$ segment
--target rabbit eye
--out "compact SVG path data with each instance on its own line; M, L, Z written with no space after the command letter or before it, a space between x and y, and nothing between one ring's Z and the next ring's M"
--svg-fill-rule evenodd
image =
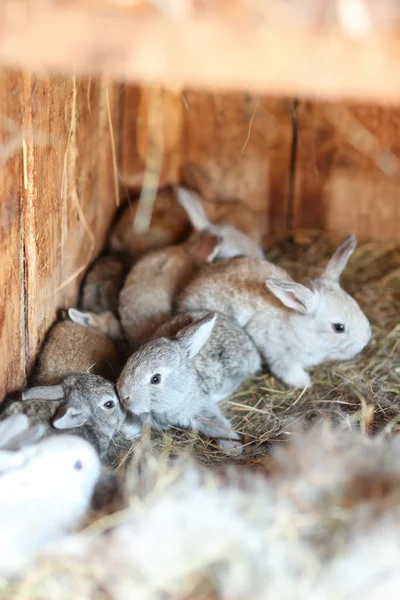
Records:
M150 382L155 385L155 384L159 384L161 380L161 376L160 374L156 374L152 376Z
M111 409L115 406L115 402L111 400L106 402L105 402L103 406L107 409Z
M345 332L345 325L340 323L334 323L332 326L334 331L338 333L342 333Z
M82 461L79 460L75 462L73 466L73 469L78 471L82 470L83 466L83 465Z

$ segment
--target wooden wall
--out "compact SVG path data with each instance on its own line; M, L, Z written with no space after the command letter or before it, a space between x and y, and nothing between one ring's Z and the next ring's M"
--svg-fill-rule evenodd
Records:
M361 237L400 240L399 218L400 214L400 109L266 98L241 92L220 94L117 85L104 81L66 77L36 77L18 72L0 71L0 78L0 376L0 400L7 391L23 386L33 364L39 347L59 307L74 305L84 270L102 247L117 204L115 164L122 179L139 189L146 169L159 172L160 184L181 182L188 164L203 168L215 192L222 197L238 197L249 203L258 214L265 233L277 235L293 227L321 228L345 234L352 231Z
M116 138L117 152L119 141L119 89L106 82L83 79L48 77L39 78L17 72L0 71L0 231L0 400L6 391L23 385L35 359L38 348L59 307L72 305L75 301L83 271L102 246L116 206L110 137L110 111Z
M310 102L287 99L276 100L240 92L219 94L203 92L169 91L150 93L148 89L127 87L124 96L125 127L123 133L122 176L133 185L140 186L148 154L161 147L163 158L160 179L161 183L175 183L180 181L187 165L193 163L205 171L214 190L222 197L235 196L249 203L258 212L265 234L279 234L284 230L296 227L319 228L345 234L351 231L364 238L400 240L400 109L395 108L322 102ZM162 118L153 119L154 109L161 110Z

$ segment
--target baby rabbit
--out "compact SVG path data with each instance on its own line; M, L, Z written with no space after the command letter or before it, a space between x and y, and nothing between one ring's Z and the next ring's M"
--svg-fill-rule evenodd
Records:
M197 430L206 436L217 438L221 448L230 449L240 446L240 435L236 433L217 405L217 403L231 394L245 378L259 370L261 359L253 343L244 331L221 314L208 314L203 311L195 311L189 314L176 317L164 324L154 333L153 338L131 356L122 372L117 384L118 392L122 403L127 410L156 429L167 429L174 426Z
M128 202L112 229L109 240L109 246L113 251L124 252L136 258L148 252L162 248L184 241L187 237L191 229L188 217L176 200L174 191L170 188L158 190L153 210L149 230L143 233L134 233L133 227L138 205L138 200Z
M24 568L28 566L48 544L53 543L69 531L78 526L89 508L93 492L100 474L100 462L95 450L84 440L74 436L52 436L28 447L19 449L18 453L23 459L17 468L11 468L0 474L0 576L5 577L19 576Z
M112 311L105 311L99 314L92 312L79 310L71 307L68 311L68 315L71 321L85 327L97 329L112 339L112 340L119 341L123 340L123 334L119 320Z
M118 297L122 286L125 273L125 266L121 261L114 257L109 255L105 255L97 259L90 268L83 282L79 306L84 311L88 311L99 314L110 311L115 314L118 308Z
M119 429L123 429L123 424L125 420L125 413L121 406L112 383L99 376L87 373L76 373L65 378L61 384L33 387L24 391L21 400L8 400L0 414L0 418L25 413L33 426L39 424L45 427L46 436L56 432L53 430L71 430L75 434L88 440L96 449L102 458L106 455L112 438Z
M266 261L254 258L241 258L205 267L187 287L178 300L178 307L181 312L197 309L219 310L242 326L252 339L274 375L290 386L301 387L311 387L311 379L304 369L329 360L350 360L366 346L371 336L370 324L356 301L340 287L340 277L356 245L356 237L350 236L334 253L321 277L311 282L309 287L293 282L288 273Z
M24 414L20 413L7 418L0 423L0 476L7 471L13 469L22 467L26 461L26 455L21 451L23 447L30 445L36 442L43 436L45 429L43 425L30 426L28 417Z
M120 359L113 341L106 335L97 329L89 328L71 321L59 321L50 330L39 353L38 362L35 369L34 376L35 383L42 384L58 384L68 375L79 372L91 372L114 381L118 376L121 369Z
M259 244L261 235L256 240L251 237L229 221L229 213L233 208L240 213L241 221L245 221L251 210L242 203L237 201L225 202L224 205L232 205L225 208L226 214L221 218L214 222L208 218L198 195L184 187L176 187L176 193L178 201L186 211L195 230L208 232L219 236L223 239L217 254L217 259L226 259L241 256L251 256L263 258L263 252Z
M194 276L202 265L213 260L219 248L221 241L216 235L205 232L194 232L185 243L153 252L141 258L132 268L128 275L121 293L119 311L122 326L127 337L137 347L146 341L154 330L172 314L172 302L176 296Z

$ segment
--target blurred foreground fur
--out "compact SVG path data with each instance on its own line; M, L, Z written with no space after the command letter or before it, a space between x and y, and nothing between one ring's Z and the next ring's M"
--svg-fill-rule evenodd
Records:
M307 433L299 432L294 435L292 442L273 451L268 469L250 471L232 466L214 470L200 466L186 455L165 458L148 452L131 475L130 509L95 522L81 534L72 538L32 571L24 583L9 590L9 598L53 600L76 597L81 599L104 598L113 600L170 598L293 599L314 600L350 598L376 599L397 597L400 577L400 436L368 438L342 424L334 429L328 422L322 422Z

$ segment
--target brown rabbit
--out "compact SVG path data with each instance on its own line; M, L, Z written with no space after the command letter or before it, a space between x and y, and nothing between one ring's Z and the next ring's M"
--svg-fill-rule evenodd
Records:
M85 278L82 286L81 297L79 306L84 311L88 311L99 314L108 311L117 312L118 306L118 297L123 284L124 277L126 273L126 269L123 263L117 258L111 255L104 255L95 260L88 272Z
M135 346L144 343L158 326L171 316L173 300L177 295L190 281L204 264L212 261L217 253L221 242L220 238L215 235L205 232L194 232L185 243L153 252L141 258L132 268L127 278L120 296L119 312L122 326L126 335Z
M197 192L197 201L200 202L209 220L213 222L216 226L227 225L232 226L253 240L258 244L261 244L262 236L257 215L247 204L240 200L232 198L226 199L219 198L212 188L205 172L196 165L190 163L185 166L183 176L186 187L191 188Z
M138 199L128 202L114 225L110 234L109 245L113 251L124 252L134 257L138 257L150 251L166 247L181 242L189 235L191 228L189 219L185 211L176 200L174 191L169 187L158 191L153 209L149 231L142 233L136 233L132 230L138 206Z
M90 327L86 327L71 321L65 320L56 323L50 330L40 351L34 375L35 383L43 385L53 385L61 383L66 376L75 373L82 373L89 372L93 374L100 375L111 381L115 381L121 369L120 359L113 341L100 330Z

